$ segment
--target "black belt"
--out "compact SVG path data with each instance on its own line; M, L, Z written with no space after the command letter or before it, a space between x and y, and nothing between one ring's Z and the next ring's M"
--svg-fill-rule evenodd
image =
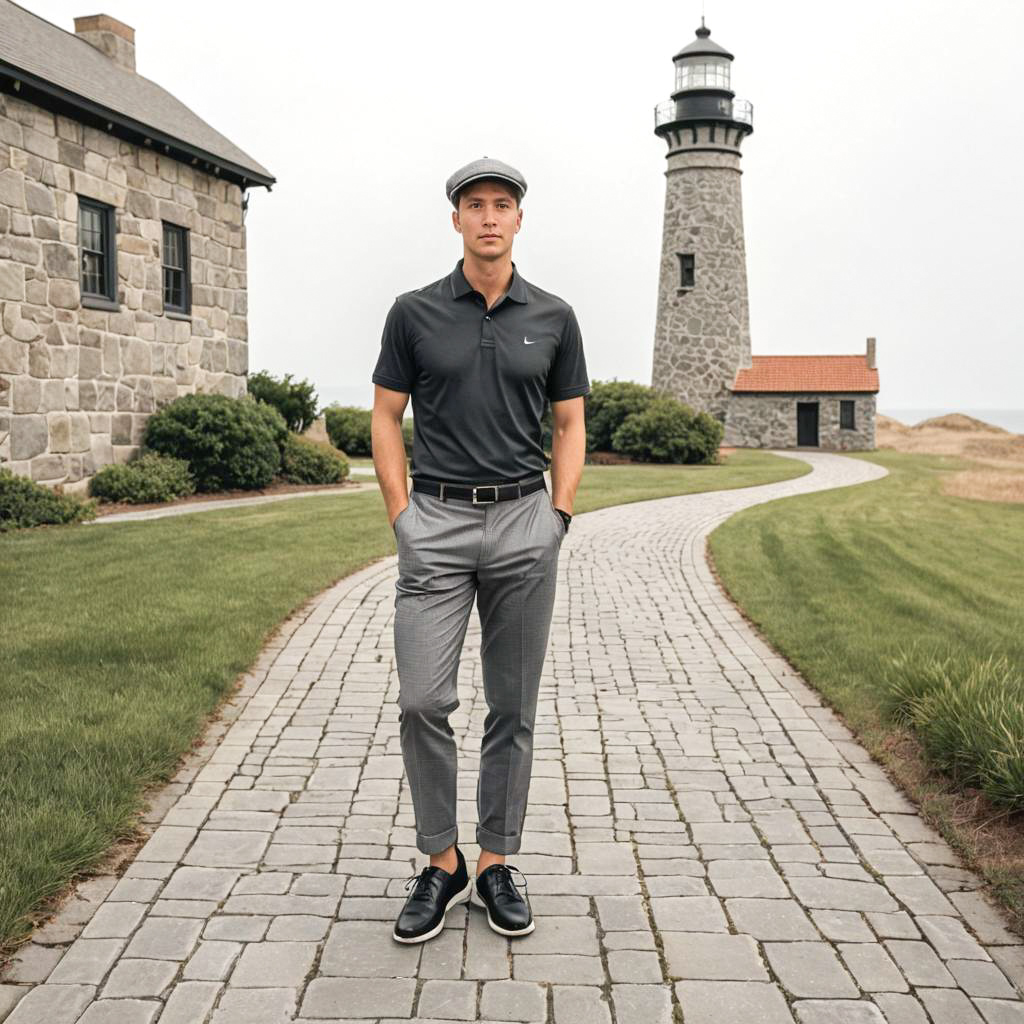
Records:
M541 475L524 481L502 484L470 485L431 481L414 478L412 482L413 489L439 497L443 500L447 498L459 498L472 501L473 504L484 504L521 497L542 488L546 488L545 476Z

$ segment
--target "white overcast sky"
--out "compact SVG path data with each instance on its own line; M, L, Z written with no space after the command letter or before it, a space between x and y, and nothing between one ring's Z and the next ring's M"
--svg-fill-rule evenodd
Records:
M664 185L665 144L652 133L653 107L672 92L672 54L695 37L702 0L611 5L577 2L460 5L427 1L345 4L178 0L171 6L135 0L22 0L29 9L70 31L74 16L105 12L136 28L138 70L169 90L278 177L273 191L251 189L248 215L250 368L311 378L325 399L369 405L383 319L393 296L446 275L462 252L442 185L453 169L483 154L499 157L522 169L530 186L513 255L524 277L570 301L581 321L590 378L650 381ZM1022 324L1024 101L1020 87L1024 5L1018 0L867 0L844 4L789 0L705 0L711 37L735 54L732 86L754 106L754 132L745 143L743 192L753 353L861 353L868 335L877 336L881 407L1019 408L1024 406L1024 330Z

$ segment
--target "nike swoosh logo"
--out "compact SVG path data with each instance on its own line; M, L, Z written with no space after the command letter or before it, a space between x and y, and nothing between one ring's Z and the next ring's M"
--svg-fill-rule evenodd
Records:
M537 342L535 341L529 341L524 335L524 344L534 344Z

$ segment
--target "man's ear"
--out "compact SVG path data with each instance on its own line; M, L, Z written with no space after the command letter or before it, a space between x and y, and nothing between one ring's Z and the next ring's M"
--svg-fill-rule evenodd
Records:
M523 213L523 211L521 207L518 208L515 230L517 234L521 228Z
M452 210L452 220L454 228L458 233L462 234L459 215L457 210Z

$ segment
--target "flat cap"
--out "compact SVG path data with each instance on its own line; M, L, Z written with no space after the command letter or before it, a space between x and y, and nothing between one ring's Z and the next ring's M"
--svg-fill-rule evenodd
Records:
M464 186L474 181L487 178L496 178L507 182L517 189L521 200L527 189L526 180L518 170L499 160L485 156L466 165L453 173L446 182L446 195L453 205L457 205L457 193Z

